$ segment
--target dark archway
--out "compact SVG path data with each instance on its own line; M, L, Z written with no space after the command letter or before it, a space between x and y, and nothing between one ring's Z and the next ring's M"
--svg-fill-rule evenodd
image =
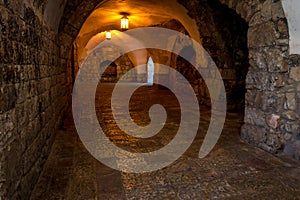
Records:
M111 83L117 82L118 73L117 68L117 66L115 62L107 60L107 61L102 62L99 67L99 72L102 72L105 67L107 67L102 75L101 80L99 81L104 82L113 82Z
M227 106L229 111L234 110L239 110L243 111L245 108L246 80L246 76L249 68L249 57L247 40L248 24L244 19L233 10L216 0L208 1L207 0L205 14L201 15L200 25L200 30L203 47L206 49L216 64L222 76L226 90L227 100ZM208 102L206 93L205 100ZM202 80L200 84L205 84Z
M220 44L220 48L224 46L224 37L226 39L227 30L217 30L218 20L213 19L217 16L221 17L220 12L229 13L243 19L249 27L247 34L247 47L249 54L249 69L248 73L244 70L236 72L235 68L229 69L226 67L231 66L224 62L229 54L233 54L240 55L239 50L232 49L224 54L216 49L217 66L223 67L222 75L227 76L226 84L228 89L229 100L232 101L234 106L238 105L241 107L245 106L245 124L242 129L241 136L246 141L273 153L279 153L286 149L287 154L292 155L299 146L299 141L297 133L299 122L287 117L283 113L290 112L297 116L297 106L293 97L296 97L295 91L288 93L286 81L291 76L289 68L297 65L293 58L289 56L288 52L289 48L289 36L286 18L280 1L273 2L269 1L254 1L250 3L246 0L239 1L231 0L211 1L202 0L197 2L183 1L178 1L189 11L188 15L197 22L202 38L203 45ZM62 20L60 31L60 36L71 43L62 44L67 51L84 21L88 16L91 11L91 6L95 6L95 2L87 6L87 10L80 16L74 11L66 12L68 19L72 18L74 21ZM284 128L286 123L295 127L294 129ZM68 27L73 27L73 31L74 35L70 35ZM213 37L205 38L205 33L211 33ZM80 7L84 7L85 2L79 2ZM204 22L211 22L211 28ZM219 31L223 32L223 38ZM277 117L282 120L276 121ZM214 7L215 3L219 9ZM296 84L294 79L292 84ZM233 26L228 28L237 28Z

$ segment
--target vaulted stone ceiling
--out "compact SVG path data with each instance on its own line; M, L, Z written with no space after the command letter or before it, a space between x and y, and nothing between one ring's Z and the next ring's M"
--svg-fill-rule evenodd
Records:
M52 29L58 31L59 26L64 27L66 23L71 23L63 20L74 18L74 21L78 21L74 15L80 15L85 14L84 8L94 9L98 4L98 8L90 17L94 23L90 25L99 30L113 29L116 25L116 20L120 18L119 12L129 12L131 20L130 24L131 28L142 26L149 24L158 22L165 19L174 18L179 20L185 27L193 38L198 38L197 30L193 21L188 17L187 12L176 0L149 0L145 1L135 0L104 0L106 1L96 0L75 1L61 0L48 0L43 1L38 1L43 11L44 21L48 23ZM294 9L299 7L299 2L296 0L287 0L282 1L288 20L291 37L290 42L291 53L300 53L299 43L300 27L298 18L300 12L299 9ZM87 23L86 29L88 29L89 23ZM85 30L82 34L88 34ZM35 4L36 0L32 3ZM180 13L184 15L179 15Z
M153 25L159 24L163 22L175 19L182 23L183 25L189 33L195 40L200 41L198 29L195 21L190 18L187 13L188 11L181 5L175 0L163 0L159 1L155 0L142 1L136 0L106 0L97 6L97 8L93 11L84 24L78 36L79 41L80 39L81 46L85 46L91 38L99 33L103 32L107 30L120 30L120 20L122 16L121 12L125 12L129 14L129 23L130 29L142 27L147 27Z

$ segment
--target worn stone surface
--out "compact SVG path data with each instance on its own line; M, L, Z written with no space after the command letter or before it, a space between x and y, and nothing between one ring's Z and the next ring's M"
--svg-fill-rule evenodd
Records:
M294 110L296 109L297 105L295 93L287 93L286 96L285 109Z
M60 126L65 108L67 105L68 93L67 88L68 82L66 81L67 73L66 68L59 64L59 53L55 35L49 31L42 21L43 6L47 3L43 1L30 1L0 1L0 28L1 32L0 37L0 134L0 199L26 199L30 194L38 178L51 147L55 130Z
M296 68L291 68L290 77L291 78L296 81L300 81L300 67L294 67Z
M272 128L275 129L278 127L278 123L280 119L280 116L272 114L273 115L268 116L266 120L268 125Z
M216 146L210 154L203 159L198 159L198 153L210 121L210 109L201 106L201 118L199 131L192 145L176 162L163 169L149 173L138 174L124 173L108 168L94 159L85 149L78 138L72 120L70 111L63 128L58 134L45 168L30 199L160 199L267 199L271 198L278 199L298 199L300 195L300 163L281 157L276 157L250 145L240 141L239 136L240 127L243 121L241 113L228 113L224 130ZM177 130L173 128L178 126L180 115L175 114L179 109L176 103L169 103L172 96L167 90L161 90L156 87L139 89L132 98L131 107L131 114L135 122L139 124L147 123L147 112L140 103L146 101L150 104L159 102L172 112L167 122L173 126L167 126L158 137L149 140L131 139L128 135L124 135L113 121L110 105L110 101L113 85L106 84L99 87L96 103L97 114L100 119L102 128L114 144L134 152L148 152L167 144ZM116 160L111 153L100 147L100 154L106 155L108 159ZM271 137L267 142L272 142ZM118 157L123 155L115 155Z
M250 27L248 34L249 34L248 39L248 46L251 48L257 48L262 47L275 45L276 39L276 35L274 24L271 22L267 22L267 23L259 25L254 27Z

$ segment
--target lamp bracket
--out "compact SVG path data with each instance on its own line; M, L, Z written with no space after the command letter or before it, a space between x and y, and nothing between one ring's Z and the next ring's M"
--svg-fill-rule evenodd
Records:
M126 16L130 16L130 13L126 12L120 12L120 15Z

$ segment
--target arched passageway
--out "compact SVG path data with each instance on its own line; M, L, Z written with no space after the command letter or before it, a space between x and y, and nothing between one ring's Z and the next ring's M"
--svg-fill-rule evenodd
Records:
M286 199L299 196L299 173L298 162L273 157L266 152L299 160L300 153L299 130L299 81L299 55L289 55L297 49L292 45L296 34L288 25L281 1L211 0L191 1L140 1L94 0L12 1L0 1L0 95L0 198L5 199L35 199L68 198L75 199L81 197L85 199L99 197L133 198L142 196L146 199L159 198L189 199L230 197L241 198L254 194L259 198L285 195ZM155 63L155 78L175 80L160 64L167 65L179 71L186 77L200 101L201 117L199 133L190 149L174 164L163 170L142 175L121 173L105 167L94 160L81 144L67 109L70 105L74 80L81 64L98 44L105 40L105 31L110 30L113 38L121 33L119 29L120 12L129 12L130 29L142 27L161 27L175 30L188 35L201 44L214 60L224 81L226 91L228 112L224 131L215 149L204 159L196 158L209 122L210 111L204 106L210 106L211 100L205 81L193 68L185 59L173 53L154 49L144 49L140 51L131 52L111 62L116 64L107 70L106 78L114 82L136 66L145 64L141 70L133 71L128 75L129 82L147 82L147 70L146 65L150 55ZM152 104L161 103L167 107L169 116L164 134L143 142L123 136L111 121L110 107L107 103L96 105L96 109L104 109L104 114L100 118L99 122L104 124L115 143L125 148L129 146L131 150L137 147L153 150L160 148L172 140L173 136L169 131L178 129L178 102L170 100L175 96L170 91L155 86L137 90L131 104L132 119L138 124L144 126L149 123L148 109ZM191 44L181 43L182 38L172 38L168 43L179 52L188 49ZM108 85L98 88L102 95L95 96L98 103L109 101L108 94L113 89ZM104 51L114 55L113 47L109 47ZM201 58L195 56L196 63L201 63ZM99 73L91 72L91 79ZM241 142L240 137L251 145ZM257 190L258 185L267 186ZM174 87L181 87L176 81ZM162 138L161 144L155 143ZM290 163L288 169L285 162ZM255 146L265 151L255 149Z
M109 61L105 61L101 63L99 67L99 73L100 73L104 67L108 66L104 72L100 74L103 76L102 77L102 82L112 82L112 83L117 81L118 74L117 65L116 66L115 62Z

